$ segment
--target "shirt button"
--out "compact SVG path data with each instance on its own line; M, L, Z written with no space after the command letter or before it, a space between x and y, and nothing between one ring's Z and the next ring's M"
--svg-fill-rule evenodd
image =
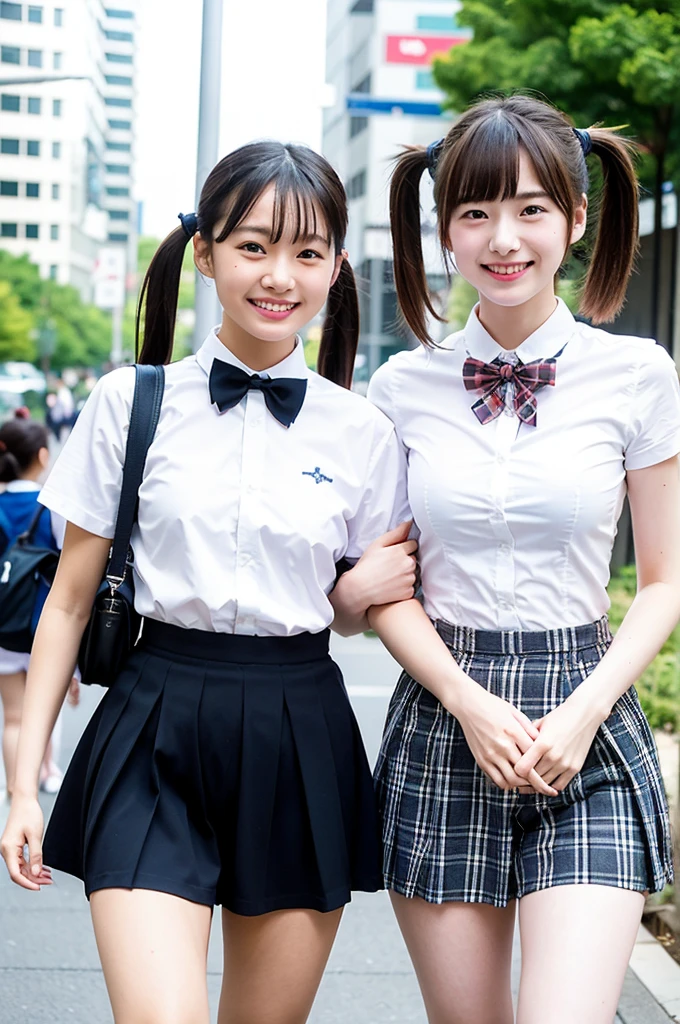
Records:
M509 555L511 552L511 546L508 544L505 544L501 545L500 550L501 554L505 555Z
M497 457L497 463L503 465L506 461L506 456L499 454Z

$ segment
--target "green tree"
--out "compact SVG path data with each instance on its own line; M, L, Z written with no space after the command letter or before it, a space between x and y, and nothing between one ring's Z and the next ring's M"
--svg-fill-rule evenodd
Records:
M11 285L8 281L0 280L0 361L14 360L25 361L31 361L35 358L36 350L35 344L32 338L33 318L21 305L18 297L13 290Z
M434 78L447 96L447 107L460 111L483 92L533 90L545 95L583 127L599 122L626 126L646 154L641 167L643 182L653 187L656 202L653 317L657 316L660 290L659 273L661 253L661 186L668 177L680 186L680 0L633 0L625 4L592 0L464 0L456 20L474 30L473 40L434 60Z

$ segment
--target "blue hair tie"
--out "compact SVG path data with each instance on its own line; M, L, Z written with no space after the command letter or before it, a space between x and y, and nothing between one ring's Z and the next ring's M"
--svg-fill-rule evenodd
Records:
M432 180L435 180L436 165L444 145L444 137L428 145L426 151L428 171Z
M572 130L578 139L581 146L584 158L588 156L592 151L592 140L589 131L584 129L573 128Z
M198 231L198 219L196 213L185 214L179 213L178 217L182 225L182 227L187 237L190 238Z

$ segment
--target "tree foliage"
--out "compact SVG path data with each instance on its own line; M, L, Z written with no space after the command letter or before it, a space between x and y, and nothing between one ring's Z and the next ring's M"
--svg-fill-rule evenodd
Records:
M0 280L0 361L16 360L21 361L31 361L35 358L36 350L35 344L31 336L33 321L31 316L21 305L19 298L8 281Z

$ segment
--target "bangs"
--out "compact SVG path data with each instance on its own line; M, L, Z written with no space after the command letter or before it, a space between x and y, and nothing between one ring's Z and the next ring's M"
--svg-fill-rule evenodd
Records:
M454 207L465 203L504 200L514 197L517 191L521 143L517 130L506 118L494 116L478 125L474 132L467 133L458 146L447 195L447 205Z

